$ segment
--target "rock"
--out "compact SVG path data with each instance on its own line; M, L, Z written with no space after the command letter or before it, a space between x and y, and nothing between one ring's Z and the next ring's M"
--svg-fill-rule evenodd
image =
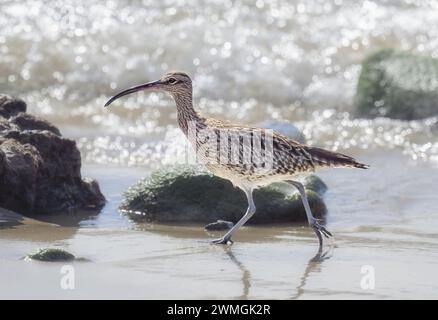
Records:
M61 136L60 130L44 119L40 119L32 115L25 113L19 113L18 115L11 117L9 121L17 126L21 130L36 130L43 131L47 130L59 136Z
M89 209L94 210L101 207L105 204L106 200L101 191L98 183L96 180L86 177L82 179L81 185L83 191L82 196L84 205L82 207L85 209Z
M229 221L219 220L218 220L215 222L207 224L204 228L207 231L222 231L231 229L234 225L234 223Z
M47 262L64 262L71 261L75 259L74 255L64 250L60 249L51 248L48 248L44 249L39 249L36 253L32 254L30 254L24 259L29 260L35 260Z
M356 112L357 116L370 117L383 116L398 119L406 120L419 119L438 115L438 60L429 57L421 56L417 56L409 53L392 50L382 50L366 58L362 65L362 70L359 78L355 100Z
M0 94L0 117L6 118L7 119L21 112L26 112L26 105L24 101L18 99L14 99L6 95Z
M0 205L5 208L22 213L27 213L32 211L35 200L37 185L37 179L38 169L42 161L42 159L38 152L33 146L22 144L13 139L6 139L0 136L0 172L2 172L0 182Z
M21 112L27 108L25 104L4 96L0 96L0 115L6 114L6 109L8 118L0 116L0 128L6 120L8 124L0 133L0 206L24 214L50 213L82 208L100 209L104 204L105 200L96 181L81 178L81 157L74 141L62 137L58 129L47 121Z
M259 127L267 129L271 129L283 135L296 141L301 143L305 143L306 140L304 135L296 126L289 122L283 121L268 120L263 122L256 125L256 127Z
M2 131L9 130L11 129L11 125L8 120L0 116L0 132Z
M315 175L310 175L304 178L303 184L304 184L306 189L311 190L315 192L320 196L323 196L325 192L326 192L328 188L326 184L322 181L322 179Z
M18 225L22 224L23 218L24 220L23 216L11 211L0 207L0 229L5 227L9 227Z
M247 206L246 197L240 189L234 187L230 182L193 167L185 166L169 166L153 172L150 177L140 181L125 192L123 201L120 206L121 211L135 221L178 222L203 222L208 223L212 221L221 220L236 222L242 217ZM291 186L286 188L280 188L275 185L272 185L255 190L254 195L257 211L248 223L256 224L307 221L300 198L291 192L296 190ZM319 218L323 218L326 214L326 209L322 199L316 192L306 188L314 215ZM306 181L313 189L317 185L314 178Z
M6 156L2 150L0 148L0 177L2 176L5 169L4 168L5 166Z

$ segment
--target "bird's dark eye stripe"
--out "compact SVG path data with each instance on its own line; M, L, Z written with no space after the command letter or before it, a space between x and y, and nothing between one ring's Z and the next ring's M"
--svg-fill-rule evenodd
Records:
M167 83L171 84L175 84L179 81L176 79L172 78L168 80L167 79Z

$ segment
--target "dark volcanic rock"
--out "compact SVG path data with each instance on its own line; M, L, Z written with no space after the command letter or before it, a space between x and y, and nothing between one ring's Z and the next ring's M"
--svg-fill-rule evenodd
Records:
M230 182L193 167L183 166L169 166L156 171L148 178L140 181L126 191L120 209L135 221L180 222L210 222L218 220L237 222L245 212L247 205L246 197L240 189L234 187ZM250 219L249 223L258 224L289 222L307 222L303 206L300 197L295 193L291 192L296 190L291 186L283 187L274 184L254 191L254 200L257 207L257 213ZM320 183L316 179L305 179L304 183L313 213L317 218L323 218L327 211L323 200L320 195L325 191ZM308 188L316 188L315 192Z
M10 122L6 119L0 116L0 132L2 131L9 130L11 129L11 125Z
M6 95L0 94L0 117L6 118L7 119L21 112L26 112L26 105L24 101L18 99L14 99Z
M41 157L38 152L33 146L21 144L15 140L5 138L0 136L0 161L0 173L2 171L0 183L0 205L5 208L22 213L28 213L32 210L35 199L36 182L38 169L42 161Z
M27 108L20 100L14 100L5 96L0 96L0 206L21 213L32 214L56 212L79 208L91 208L98 209L104 205L105 199L101 193L97 182L81 178L81 157L74 141L62 137L58 129L48 122L22 112Z
M24 258L27 260L35 260L47 262L64 262L71 261L75 259L74 255L66 251L61 249L51 248L48 248L44 249L39 249L36 253L30 254Z
M231 229L234 225L234 223L229 221L219 220L215 221L217 222L213 222L208 224L203 228L207 231L220 231L227 230Z
M18 115L11 117L9 121L17 126L19 130L32 130L49 131L59 136L61 136L60 130L49 122L43 119L40 119L30 114L24 113L19 113Z

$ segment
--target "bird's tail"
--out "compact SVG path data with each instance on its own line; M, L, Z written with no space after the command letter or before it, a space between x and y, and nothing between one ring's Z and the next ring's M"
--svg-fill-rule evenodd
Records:
M307 147L306 150L311 156L313 161L316 166L325 167L351 167L363 169L368 169L370 165L363 164L358 162L353 158L343 154L326 150L320 148L314 147Z

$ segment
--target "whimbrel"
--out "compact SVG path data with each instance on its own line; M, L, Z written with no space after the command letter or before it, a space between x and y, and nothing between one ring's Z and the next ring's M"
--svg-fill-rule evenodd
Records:
M174 98L177 109L177 119L179 126L197 152L203 148L198 159L215 175L229 180L236 186L243 190L247 198L248 206L244 215L222 238L212 241L217 244L225 244L232 243L231 239L235 232L251 218L256 211L256 207L253 200L253 190L273 182L284 181L289 183L298 189L306 212L308 223L312 227L318 238L321 247L323 243L323 236L328 238L333 236L312 214L304 188L300 182L296 181L297 175L313 171L321 167L351 167L365 169L369 166L358 162L353 158L343 154L301 144L275 132L270 133L263 129L250 127L216 119L203 117L194 110L192 100L192 81L186 73L180 72L171 72L162 76L159 80L136 86L123 91L111 98L105 105L105 108L120 97L143 90L159 90L167 92ZM207 130L215 135L208 134L199 139L197 134ZM237 156L230 161L231 154L237 151ZM255 150L258 144L264 151ZM234 141L230 135L239 136ZM230 141L237 142L237 147L233 145ZM249 137L254 139L245 139L241 137ZM270 160L265 156L271 154ZM228 133L223 136L222 132ZM257 143L255 137L258 137Z

